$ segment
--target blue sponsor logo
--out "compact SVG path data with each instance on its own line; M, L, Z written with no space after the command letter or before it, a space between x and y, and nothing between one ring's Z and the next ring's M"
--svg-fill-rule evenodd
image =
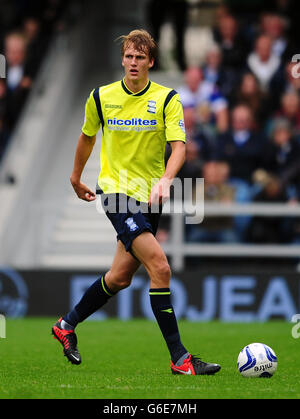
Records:
M140 126L151 126L153 127L157 125L157 121L154 119L152 120L139 118L123 119L111 118L107 120L107 124L110 126L129 126L133 127Z

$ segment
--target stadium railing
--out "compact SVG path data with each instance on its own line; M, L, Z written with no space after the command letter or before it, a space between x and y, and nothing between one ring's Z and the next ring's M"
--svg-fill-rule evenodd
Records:
M168 256L172 258L172 270L179 271L185 268L185 257L190 256L238 257L253 257L260 258L264 257L279 258L300 258L300 245L292 244L250 244L238 243L234 244L190 243L186 243L184 238L185 232L185 216L193 214L196 217L194 205L185 204L183 207L181 201L174 205L174 211L169 214L171 218L170 239L163 247ZM253 215L265 217L281 217L285 216L292 217L300 217L300 205L272 204L259 203L251 204L219 204L209 203L204 205L204 217L245 216ZM201 221L203 214L198 213L199 221ZM185 209L185 213L180 212L181 208Z

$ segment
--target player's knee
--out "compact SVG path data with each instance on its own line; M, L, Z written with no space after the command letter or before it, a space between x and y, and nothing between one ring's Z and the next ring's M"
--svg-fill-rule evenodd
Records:
M132 278L132 272L128 272L127 270L125 270L115 273L110 272L109 279L110 284L112 285L114 289L118 289L120 290L126 288L131 284Z
M153 272L152 281L157 282L156 286L161 287L169 287L169 284L171 276L171 270L169 265L167 261L161 261L159 262L154 264L153 268L152 266Z
M117 284L119 285L120 289L123 289L129 287L131 283L132 279L132 277L126 276L121 276L118 280Z

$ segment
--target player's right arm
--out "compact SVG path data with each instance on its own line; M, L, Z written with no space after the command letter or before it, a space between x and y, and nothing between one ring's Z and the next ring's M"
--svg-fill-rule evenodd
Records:
M79 137L76 149L72 174L71 173L70 180L72 185L78 197L86 201L94 201L96 197L95 193L86 185L81 182L81 176L87 161L93 149L96 139L96 134L100 127L101 123L95 100L96 93L93 89L85 105L85 118L81 133Z
M95 194L88 186L81 182L81 177L83 170L90 155L93 149L96 139L96 135L90 137L83 133L81 133L79 137L76 149L74 161L73 169L72 173L70 177L70 181L72 185L75 192L80 199L87 201L91 201L95 200L96 196Z

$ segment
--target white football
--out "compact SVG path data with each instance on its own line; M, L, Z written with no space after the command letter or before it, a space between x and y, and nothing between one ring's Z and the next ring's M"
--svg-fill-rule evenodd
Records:
M268 346L262 343L253 343L244 347L239 354L237 362L237 367L240 373L245 377L272 377L275 372L277 368L277 358L275 352Z

